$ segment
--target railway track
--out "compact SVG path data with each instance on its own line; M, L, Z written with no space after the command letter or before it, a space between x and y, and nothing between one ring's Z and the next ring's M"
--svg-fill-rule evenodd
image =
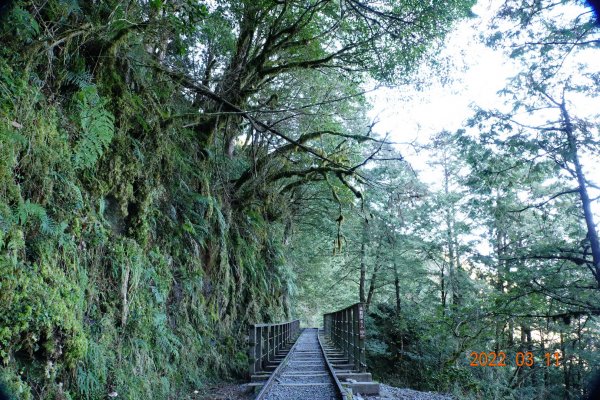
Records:
M318 335L318 329L313 328L303 330L296 342L285 358L274 371L257 396L255 400L300 400L304 399L319 400L345 400L347 397L328 360Z

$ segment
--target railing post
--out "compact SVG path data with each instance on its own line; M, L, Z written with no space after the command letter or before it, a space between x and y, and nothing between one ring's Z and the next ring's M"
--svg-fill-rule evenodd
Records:
M280 351L281 351L282 347L283 327L282 323L277 326L278 335L277 338L277 350Z
M341 346L344 356L348 357L347 356L346 345L345 341L346 337L346 332L345 326L346 324L345 317L346 319L345 310L341 310L343 311L340 311L340 328L341 328L340 332L340 336Z
M273 359L274 361L278 350L278 337L279 325L274 325L273 334L273 344L274 342L273 349Z
M274 325L273 328L273 358L274 360L278 350L278 325Z
M342 310L341 313L341 318L342 324L341 322L342 330L342 349L345 357L347 358L347 345L346 341L347 337L347 331L346 327L347 323L347 319L346 310Z
M275 325L274 328L274 345L273 360L275 360L279 347L278 341L279 335L279 325Z
M252 375L256 374L256 327L252 324L249 329L248 336L248 340L249 348L248 352L249 362L249 374Z
M359 302L358 307L359 331L359 337L360 359L360 372L366 372L366 360L365 347L366 333L364 321L364 304Z
M272 361L273 360L274 348L274 337L273 332L274 330L272 325L268 325L268 336L269 342L268 355L267 359L268 361Z
M260 354L259 352L260 358L260 370L262 371L264 367L264 359L265 349L266 349L264 337L265 333L263 327L260 327L258 333L257 331L258 338L259 336L260 348Z
M335 336L334 342L339 348L340 342L340 325L339 312L337 312L334 314L335 322L335 333L334 338Z
M337 345L337 312L334 312L332 315L332 336L331 336L333 344L336 345Z
M346 351L348 358L349 361L350 359L350 354L352 351L352 310L349 306L346 310Z
M338 338L337 343L338 341L338 346L342 351L343 353L343 315L342 311L339 311L335 314L337 314L338 326Z
M360 353L359 334L360 336L359 328L358 305L352 306L353 316L353 360L355 367L355 371L360 371Z
M337 325L337 344L340 349L342 348L342 324L343 324L341 311L340 311L336 313Z
M265 363L268 363L270 360L270 351L271 347L270 332L270 327L266 326L264 330L265 330L265 347L266 345L265 352Z
M263 346L262 333L262 327L257 327L255 333L256 342L255 353L256 357L255 364L255 370L258 371L262 371Z
M354 339L355 335L354 324L354 307L350 307L348 310L349 320L349 326L348 324L349 332L349 363L354 363L355 358L355 354L354 350L355 346Z

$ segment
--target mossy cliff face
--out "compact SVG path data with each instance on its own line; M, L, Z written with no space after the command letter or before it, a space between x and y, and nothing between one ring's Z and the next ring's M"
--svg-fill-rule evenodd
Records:
M177 116L193 109L193 101L175 88L173 83L150 67L149 49L162 39L151 29L140 35L140 6L113 4L78 6L72 2L51 1L43 6L17 1L2 18L0 60L0 375L17 398L103 398L113 390L122 398L183 398L212 377L243 373L246 363L244 329L247 322L278 320L288 317L286 272L280 247L282 228L271 216L272 198L237 205L228 197L227 178L245 166L241 160L237 164L217 155L214 148L198 141L195 133L178 121ZM202 18L202 8L197 9L197 18Z

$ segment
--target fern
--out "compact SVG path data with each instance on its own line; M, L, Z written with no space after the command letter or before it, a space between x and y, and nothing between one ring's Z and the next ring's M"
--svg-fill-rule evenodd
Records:
M75 72L69 71L66 73L65 82L72 84L80 88L80 89L84 89L88 87L93 85L91 84L92 78L92 73L87 70L83 70L85 71L81 71Z
M114 135L114 116L107 110L106 110L94 84L83 88L75 94L79 123L81 127L81 137L75 146L73 159L76 169L82 169L89 168L95 165L98 160L103 154L108 147Z
M14 223L13 218L13 214L11 209L9 205L0 200L0 235L6 234L10 230Z
M46 235L54 236L64 231L64 228L62 224L58 227L54 221L47 214L45 208L28 200L20 203L12 208L12 212L6 215L0 216L0 228L7 230L13 223L23 227L30 223L37 221L41 232Z
M11 252L13 256L16 262L16 253L24 249L26 245L24 236L23 231L19 230L15 230L15 232L10 235L7 245L7 249Z

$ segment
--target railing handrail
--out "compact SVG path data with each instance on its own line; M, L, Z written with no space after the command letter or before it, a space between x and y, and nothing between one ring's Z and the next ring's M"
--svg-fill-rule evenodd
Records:
M359 302L343 309L328 313L323 315L323 327L325 334L336 347L343 352L344 356L354 365L355 370L362 372L366 371L365 349L366 331L364 322L365 308L365 303Z
M294 319L296 320L291 320L286 322L276 323L267 323L251 324L249 325L256 327L262 327L279 325L283 325L292 323L297 321L299 322L300 320L298 319Z
M281 323L265 324L250 324L248 330L248 341L249 347L248 351L249 365L249 374L253 375L264 370L265 365L275 361L275 356L289 344L294 342L299 333L300 325L300 320L296 319L291 321Z
M345 311L352 308L362 304L364 307L365 303L361 302L357 302L343 309L335 310L337 311L331 311L333 312L322 314L324 315L328 315L343 311Z

